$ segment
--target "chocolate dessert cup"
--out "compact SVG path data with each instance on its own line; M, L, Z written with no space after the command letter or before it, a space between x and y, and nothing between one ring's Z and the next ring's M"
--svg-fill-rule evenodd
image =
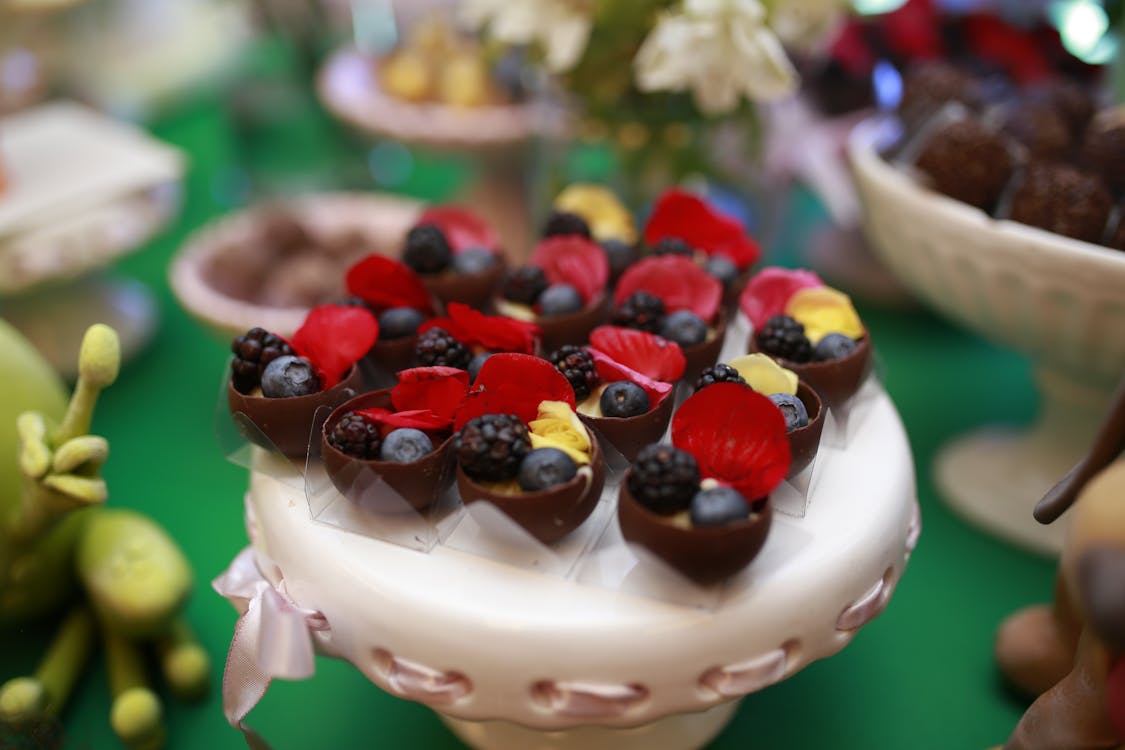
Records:
M703 370L716 364L722 349L726 331L728 316L724 309L720 309L713 325L709 326L711 334L708 339L701 343L693 346L681 347L686 361L686 366L682 379L689 383L694 383L699 377Z
M506 263L502 255L497 254L492 265L481 272L470 274L447 271L436 274L418 275L432 295L445 307L451 302L463 303L478 310L487 311L506 269Z
M674 393L669 393L653 408L643 414L631 417L597 417L578 413L580 419L589 427L595 430L628 461L633 461L642 448L652 443L659 442L666 430L671 419L675 398Z
M545 490L512 494L497 492L467 476L458 463L455 480L465 505L480 501L490 502L543 544L551 545L576 529L590 516L600 499L605 481L605 461L598 441L590 434L591 444L589 472L580 470L579 474L568 482Z
M339 383L330 388L309 395L285 398L274 398L239 393L228 379L227 388L228 407L232 416L241 412L258 430L243 430L239 420L235 420L243 436L260 447L278 451L295 462L303 462L308 453L310 436L319 425L314 425L317 412L323 407L333 408L353 397L362 388L362 375L358 366L353 365Z
M564 345L581 345L587 342L591 332L608 318L609 295L603 295L600 299L593 301L581 310L570 314L548 317L537 317L535 321L540 328L540 337L542 352L552 352Z
M393 376L400 371L417 366L415 350L418 339L417 334L397 339L383 340L378 340L364 357L363 362L381 372L388 373Z
M798 378L814 388L827 408L838 408L845 404L860 388L870 371L872 350L869 332L857 341L857 347L852 353L845 357L833 360L796 363L784 359L773 357L781 366L797 374ZM754 333L751 334L748 346L751 353L759 353Z
M654 554L683 575L701 585L710 585L732 576L748 565L760 551L766 540L772 520L772 508L768 498L756 504L756 509L748 519L720 526L687 528L675 524L670 517L659 515L649 510L634 498L629 488L631 468L622 481L618 504L618 519L622 534L626 541L639 545Z
M370 491L377 484L376 479L381 479L415 511L423 511L432 505L452 483L453 473L449 464L452 435L439 443L430 453L414 462L400 462L360 459L347 454L332 445L327 437L347 412L373 408L393 409L390 388L358 395L338 406L326 419L321 429L321 447L325 470L336 489L353 502L360 504L366 509L378 512L401 513L408 509L393 498L380 498L378 491Z
M808 413L808 425L788 433L791 457L791 464L786 479L795 477L811 464L817 453L821 438L825 419L823 406L820 398L815 390L805 382L799 382L796 396L805 406Z

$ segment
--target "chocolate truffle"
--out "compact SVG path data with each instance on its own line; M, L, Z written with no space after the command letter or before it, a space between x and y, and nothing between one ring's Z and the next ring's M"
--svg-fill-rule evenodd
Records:
M1021 101L1012 105L1005 111L1001 127L1004 132L1027 148L1029 157L1036 160L1051 161L1064 159L1072 149L1073 139L1069 124L1060 112L1044 104L1027 101Z
M1125 106L1101 111L1090 123L1085 133L1080 153L1080 163L1101 176L1112 189L1118 192L1125 192Z
M1071 131L1072 137L1076 139L1083 133L1097 109L1094 97L1088 88L1074 81L1066 79L1058 79L1039 86L1029 91L1027 97L1030 102L1044 105L1058 112L1066 122Z
M1010 219L1041 228L1055 233L1090 242L1099 242L1103 237L1113 204L1112 196L1099 177L1062 164L1037 163L1030 166L1020 180L1013 195Z
M915 128L948 103L957 102L974 111L979 110L983 104L982 97L978 83L970 73L944 62L931 61L911 66L904 74L902 96L899 107L900 116L908 128Z
M1114 248L1125 251L1125 199L1118 205L1118 221L1116 229L1111 238L1109 245Z
M988 212L994 208L1014 168L1014 160L1005 137L990 130L974 118L949 123L933 132L917 157L916 166L930 178L933 187L940 192Z

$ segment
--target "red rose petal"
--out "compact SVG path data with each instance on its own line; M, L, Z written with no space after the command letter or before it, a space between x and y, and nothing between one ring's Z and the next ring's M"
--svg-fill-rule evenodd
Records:
M539 403L546 400L564 402L575 408L575 396L569 381L550 362L527 354L506 353L492 356L484 362L469 395L455 416L454 427L459 430L470 418L488 413L515 414L526 423L537 418Z
M378 336L378 324L376 319L368 310L356 306L322 305L313 308L289 342L297 354L309 360L316 368L322 379L322 387L326 389L338 383L340 379L374 344Z
M577 290L587 304L596 299L604 292L609 279L609 268L607 256L599 245L579 235L551 236L538 243L528 263L542 269L550 284L569 284Z
M492 352L512 352L528 354L534 352L536 340L539 336L539 327L533 323L517 320L503 316L489 316L463 303L453 302L448 305L450 327L445 329L458 340L468 345L478 345Z
M657 335L638 330L615 326L600 326L590 333L590 346L609 356L613 360L653 380L674 383L682 377L686 366L686 361L680 346Z
M755 329L762 327L770 317L784 313L787 304L792 295L800 289L823 286L824 283L815 272L806 270L792 270L776 267L767 267L758 272L750 279L739 300L740 309L749 318Z
M738 221L711 208L704 200L693 194L678 188L672 188L664 192L657 200L644 231L644 242L653 247L662 239L669 237L681 238L692 247L710 255L721 255L727 257L741 270L752 265L760 258L761 250L757 243L747 235L744 228Z
M721 283L689 258L677 255L663 255L645 258L627 269L619 279L614 298L615 305L619 305L634 292L642 290L649 292L662 299L668 312L687 309L707 322L711 322L719 309L723 294Z
M605 353L591 347L589 351L594 360L597 373L603 383L610 383L620 381L629 381L639 386L646 392L651 406L657 405L672 392L674 387L671 383L653 379L613 359Z
M497 235L483 218L463 206L451 205L443 205L429 208L422 213L416 225L433 224L439 227L445 235L454 253L473 248L481 248L496 254L500 253L500 243Z
M433 313L432 298L424 284L413 270L400 261L378 254L372 254L362 259L349 268L345 277L348 293L359 297L379 311L396 307L409 307L428 315Z
M769 398L735 383L718 383L696 393L683 403L673 417L671 431L673 445L690 453L697 459L702 476L714 478L737 489L749 500L756 500L767 496L786 476L791 460L784 419L780 411Z
M451 425L455 413L463 402L469 391L469 376L467 372L456 368L437 366L435 367L421 367L400 371L398 375L398 381L391 393L392 404L398 412L417 410L425 410L434 414L441 422L443 427L447 428Z
M384 428L384 434L394 429L407 428L417 429L428 433L448 431L450 427L450 420L427 409L406 410L393 412L387 409L373 408L355 412L368 420L375 422Z

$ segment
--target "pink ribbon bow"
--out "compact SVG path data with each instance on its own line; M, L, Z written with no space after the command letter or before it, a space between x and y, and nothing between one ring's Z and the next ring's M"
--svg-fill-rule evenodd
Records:
M247 546L238 554L228 569L212 582L213 589L229 601L239 613L224 672L222 689L224 714L231 725L243 732L249 747L260 750L269 746L242 721L264 695L273 679L301 680L312 676L315 670L314 649L310 632L328 630L328 623L321 613L298 606L288 594L283 579L275 586L263 577L255 561L253 549Z

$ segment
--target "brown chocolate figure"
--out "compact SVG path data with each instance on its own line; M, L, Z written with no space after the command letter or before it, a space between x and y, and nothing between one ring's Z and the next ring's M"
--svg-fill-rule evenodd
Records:
M1125 461L1114 461L1125 449L1125 379L1121 382L1090 452L1041 500L1035 510L1035 518L1042 523L1051 523L1072 507L1072 524L1059 564L1053 604L1027 608L1010 616L999 628L995 652L1000 669L1015 686L1036 698L1005 745L1005 750L1094 750L1125 745L1125 703L1122 699L1125 671Z

